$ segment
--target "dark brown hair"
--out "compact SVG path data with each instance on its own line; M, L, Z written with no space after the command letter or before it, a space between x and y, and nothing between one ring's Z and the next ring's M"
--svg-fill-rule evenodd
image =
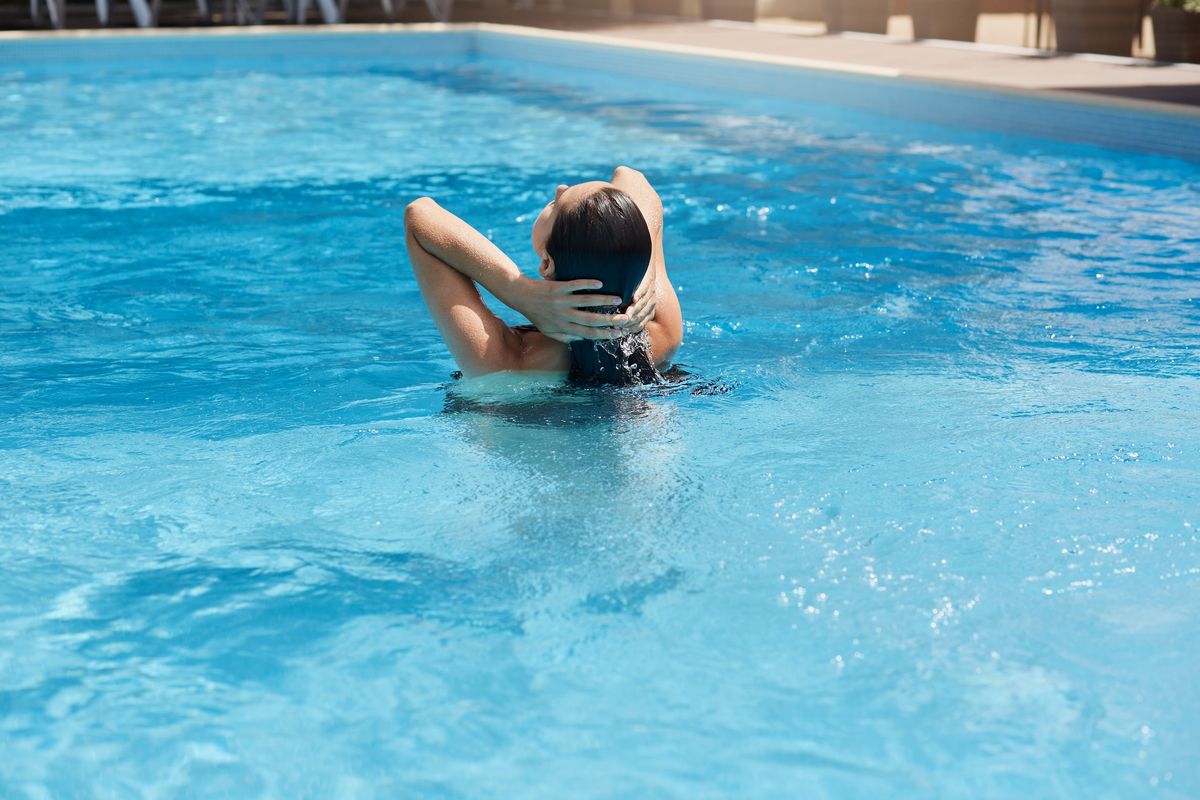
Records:
M652 241L648 226L640 210L629 195L614 187L603 187L557 213L546 244L547 253L553 260L556 280L594 279L603 282L602 289L586 291L617 295L622 298L621 312L627 308L651 261ZM643 333L606 341L584 340L571 342L571 381L589 384L631 384L661 381L651 361L647 336ZM594 308L589 310L601 313L617 313L614 308Z

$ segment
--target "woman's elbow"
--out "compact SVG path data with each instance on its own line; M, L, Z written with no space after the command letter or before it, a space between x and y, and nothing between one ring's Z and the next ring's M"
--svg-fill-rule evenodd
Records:
M415 199L406 206L404 214L404 220L406 229L411 230L415 230L421 225L422 221L428 217L431 211L438 208L436 201L426 196Z

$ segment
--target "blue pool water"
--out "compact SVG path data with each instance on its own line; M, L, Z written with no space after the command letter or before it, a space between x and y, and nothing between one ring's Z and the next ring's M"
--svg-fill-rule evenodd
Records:
M972 125L1000 101L1027 104L1012 124L1076 113L1067 106L959 92L941 126L929 86L642 55L478 34L30 42L0 44L0 789L3 797L1050 797L1193 797L1200 794L1200 537L1200 163ZM642 168L665 200L668 263L688 320L680 360L693 377L667 392L565 395L524 380L460 386L406 266L400 216L407 200L428 193L482 229L531 271L528 228L557 183L605 177L618 162Z

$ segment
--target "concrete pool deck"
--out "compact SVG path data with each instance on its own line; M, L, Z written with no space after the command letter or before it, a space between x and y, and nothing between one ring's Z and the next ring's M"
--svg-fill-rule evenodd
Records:
M0 41L12 39L120 35L175 35L186 33L260 35L272 33L320 33L446 29L494 29L535 36L566 37L659 50L690 52L885 76L949 82L1023 92L1063 94L1079 99L1106 100L1200 116L1200 65L1166 64L1139 59L1070 55L1030 49L959 43L923 41L850 33L826 35L821 25L634 18L620 20L607 15L566 14L532 10L493 10L467 7L458 14L470 20L446 24L411 22L374 24L134 29L0 32ZM417 16L412 3L408 13Z

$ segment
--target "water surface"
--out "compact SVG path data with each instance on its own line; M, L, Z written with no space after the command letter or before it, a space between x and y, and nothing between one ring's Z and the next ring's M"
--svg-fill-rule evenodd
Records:
M645 83L462 53L406 55L414 38L303 37L6 44L0 70L0 641L0 794L7 796L594 796L1193 796L1200 794L1197 611L1200 606L1200 166L1165 158L900 121L842 107ZM688 319L680 361L693 377L667 391L569 393L527 380L460 386L405 263L402 207L427 193L486 232L532 274L529 226L558 183L603 178L620 162L644 170L665 201L667 265Z

